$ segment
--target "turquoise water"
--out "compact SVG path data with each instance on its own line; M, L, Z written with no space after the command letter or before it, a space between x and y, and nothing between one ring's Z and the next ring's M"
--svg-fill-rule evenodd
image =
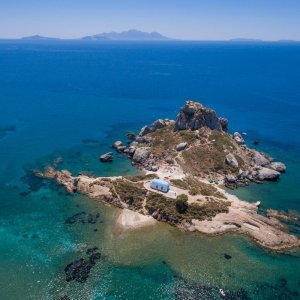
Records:
M198 234L184 233L165 224L150 228L120 233L114 225L118 210L94 202L80 195L70 196L54 185L25 177L27 168L44 165L58 155L64 158L62 166L76 172L87 171L96 175L133 174L137 172L123 156L117 156L113 164L99 164L99 155L110 150L110 145L117 139L125 140L126 131L136 131L143 125L160 117L175 118L177 112L187 98L197 99L229 119L230 131L248 132L247 141L250 145L254 139L260 140L259 149L286 163L288 170L277 183L251 186L234 192L244 199L262 202L262 214L267 208L300 210L299 187L300 178L299 135L300 91L300 45L263 43L257 44L191 43L132 43L20 42L2 41L0 45L0 206L0 299L59 299L67 294L72 299L220 299L218 289L223 288L231 299L298 299L300 294L300 250L277 254L259 248L245 237L233 235L211 238ZM88 246L98 246L102 257L91 270L86 283L66 282L64 269L70 262L86 256L85 251ZM95 224L85 223L65 224L66 219L80 212L100 215ZM299 226L290 226L294 233L299 234ZM228 260L223 257L225 253L233 257Z

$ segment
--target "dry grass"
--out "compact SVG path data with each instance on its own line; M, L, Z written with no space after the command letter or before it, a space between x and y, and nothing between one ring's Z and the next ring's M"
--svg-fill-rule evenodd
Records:
M221 170L228 170L229 168L225 161L225 153L220 151L213 147L207 145L203 146L196 146L191 148L184 152L182 154L184 161L180 163L184 171L188 173L196 176L200 176L204 172L217 172Z
M191 222L193 218L194 219L202 220L209 219L215 216L220 213L227 213L230 203L223 201L218 201L212 200L202 205L194 204L189 205L185 213L179 213L176 209L176 200L166 197L160 194L154 193L149 193L147 200L146 208L150 214L161 221L164 221L173 224L177 224L183 221Z
M178 144L182 142L187 142L189 145L197 141L198 137L198 133L194 131L189 130L185 131L174 132L174 124L171 124L150 134L152 141L150 145L152 150L152 154L161 156L161 155L173 157L177 154L175 149Z
M210 141L213 141L215 149L222 152L224 149L228 149L235 150L236 148L236 146L234 142L231 137L226 134L226 133L214 130L212 130L210 135L209 138Z
M221 193L213 186L209 184L203 182L194 177L190 176L189 176L184 179L175 179L171 180L171 183L175 186L188 190L189 190L189 194L193 195L197 195L210 196L221 199L225 199L226 197Z
M117 179L119 180L114 181L113 186L110 190L114 197L118 197L119 198L131 208L138 210L142 208L143 202L147 194L147 190L144 188L142 184L138 183L132 183L121 179Z
M133 176L128 175L130 176L125 176L124 178L132 182L137 182L147 180L155 179L159 178L156 174L152 173L154 174L141 175Z

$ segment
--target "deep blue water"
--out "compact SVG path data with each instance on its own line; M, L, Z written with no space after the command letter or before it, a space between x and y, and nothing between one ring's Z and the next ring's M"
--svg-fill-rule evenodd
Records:
M143 254L140 261L121 259L121 254L107 246L111 242L105 236L110 229L115 212L80 196L73 199L52 186L45 186L25 196L19 194L29 189L21 178L27 168L48 162L50 156L61 155L64 159L63 165L74 172L89 171L99 175L111 175L137 172L121 154L111 166L98 163L98 156L109 149L112 142L120 138L124 140L124 134L158 118L174 118L186 99L195 99L214 109L229 120L230 131L248 132L247 141L260 140L259 149L286 163L289 170L277 183L254 185L235 192L246 200L262 200L262 210L267 208L300 210L299 184L300 180L300 120L300 44L252 43L207 43L185 42L149 43L105 42L101 43L77 42L30 42L0 41L0 47L0 229L1 244L0 249L0 282L6 283L0 287L1 299L42 299L56 299L67 293L75 299L173 299L177 290L177 299L195 299L182 297L181 291L196 289L206 299L216 291L207 289L220 285L219 277L226 288L236 291L243 288L251 299L297 299L295 292L300 293L300 256L297 250L278 256L260 249L242 237L222 237L212 240L196 234L188 238L167 226L159 229L157 235L171 233L166 239L176 244L177 253L181 253L180 241L187 239L187 249L199 247L196 252L202 253L210 245L219 251L213 255L208 251L211 263L200 270L189 273L183 268L195 259L192 255L176 262L168 262L170 251L157 236L147 249L143 248L147 235L141 234L140 250ZM101 244L108 256L93 271L93 277L85 284L65 284L63 267L78 256L78 244ZM65 218L81 210L102 212L104 222L96 233L86 228L69 227L64 224ZM223 269L223 260L216 264L225 247L238 255L231 270ZM237 272L238 266L244 264L245 274ZM263 283L265 293L255 293ZM255 280L258 267L262 267L259 279ZM150 254L156 246L159 250L153 258ZM87 143L88 138L98 142ZM127 242L122 247L131 248ZM161 264L161 260L167 260L167 264ZM131 233L137 237L140 233ZM297 226L294 231L299 234Z

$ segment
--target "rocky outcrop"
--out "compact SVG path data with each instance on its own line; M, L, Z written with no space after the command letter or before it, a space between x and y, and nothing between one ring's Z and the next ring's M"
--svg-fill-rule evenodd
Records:
M240 145L244 144L245 142L242 136L239 132L234 132L233 137L234 140Z
M101 162L112 162L113 158L113 154L112 152L108 152L108 153L101 155L99 159L100 159Z
M146 147L140 147L142 148L137 148L134 153L133 157L133 161L137 163L144 164L146 162L150 155L150 148Z
M254 151L252 158L252 159L255 164L255 165L260 166L265 166L269 164L270 164L271 160L272 159L268 157L264 154L262 154L256 151Z
M135 142L136 142L140 144L149 144L151 141L151 137L147 136L137 136L135 140Z
M284 164L280 162L273 162L269 164L268 167L269 168L270 168L278 172L282 173L286 171L286 167L285 164Z
M277 180L279 178L280 174L280 173L272 169L267 168L263 167L259 169L257 175L258 179L262 181L265 180Z
M141 137L147 134L152 132L152 129L147 125L145 126L141 129L141 130L139 134L140 137L141 135Z
M74 193L76 190L76 186L75 181L72 175L69 171L65 170L60 171L56 170L52 167L47 167L44 173L36 171L34 173L37 177L56 180L58 184L63 186L69 193Z
M230 153L226 156L225 160L226 162L230 167L235 169L238 168L239 165L238 162L235 157L232 153Z
M144 136L152 132L154 132L159 129L166 127L171 121L167 119L163 120L164 119L159 119L155 121L149 126L147 125L142 128L139 134L139 136Z
M223 118L219 118L214 110L205 107L201 104L193 101L186 101L185 105L180 111L177 117L175 124L174 131L186 130L190 129L191 130L197 130L204 127L221 131L226 131L228 126L228 121Z
M135 139L137 135L136 134L132 132L128 132L126 135L127 138L133 140Z
M112 144L112 148L113 148L117 149L118 147L123 146L123 143L121 141L117 141Z
M180 152L181 151L185 150L188 145L186 142L183 142L179 144L176 146L176 151Z

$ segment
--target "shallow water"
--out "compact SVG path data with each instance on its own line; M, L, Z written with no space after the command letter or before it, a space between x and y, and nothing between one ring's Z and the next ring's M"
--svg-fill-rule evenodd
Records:
M175 118L178 109L186 98L195 98L216 109L220 115L228 117L231 130L246 131L248 145L257 138L260 142L258 148L285 162L288 169L279 182L251 186L233 192L246 200L262 202L262 214L267 208L300 210L299 187L300 174L299 137L300 87L299 83L300 57L300 45L196 43L65 43L34 43L0 42L0 130L6 126L15 126L16 131L0 131L0 291L1 299L58 299L65 295L75 299L221 299L217 289L222 288L228 293L228 299L298 299L300 291L300 256L299 249L278 254L258 248L251 240L239 235L227 235L213 238L194 233L185 233L166 224L121 233L114 225L119 210L92 201L80 195L69 196L60 187L35 180L31 177L23 178L26 169L35 166L43 166L59 155L64 158L61 168L68 168L74 173L85 171L98 175L133 174L137 172L123 155L116 155L113 164L99 164L98 155L111 150L110 146L115 140L123 138L127 131L136 131L143 125L160 117ZM87 246L98 246L102 256L92 269L86 283L66 282L64 268L71 262L85 256ZM80 212L100 216L95 224L84 223L66 224L66 219ZM292 230L299 235L299 227Z

